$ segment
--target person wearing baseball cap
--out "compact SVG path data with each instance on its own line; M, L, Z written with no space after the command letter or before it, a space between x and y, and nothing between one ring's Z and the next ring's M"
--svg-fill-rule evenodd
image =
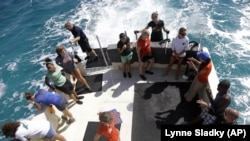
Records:
M211 58L209 53L207 52L201 51L203 52L197 52L196 57L197 58L192 57L188 58L187 64L188 62L189 68L195 69L196 75L189 89L184 96L187 101L190 102L192 101L195 96L196 96L199 91L202 91L203 88L207 88L206 87L208 83L208 77L212 69L212 63ZM202 94L200 98L205 99L207 99L207 96Z

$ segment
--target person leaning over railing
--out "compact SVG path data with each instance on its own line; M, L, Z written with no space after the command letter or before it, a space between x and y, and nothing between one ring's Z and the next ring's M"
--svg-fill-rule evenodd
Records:
M75 90L73 85L62 73L60 67L55 64L54 64L50 58L46 58L45 61L46 62L45 64L48 71L45 77L45 83L52 91L57 92L57 89L61 91L70 96L77 104L82 104L83 102L79 100L85 97L83 96L78 96ZM55 86L52 86L50 83L50 81L51 79Z

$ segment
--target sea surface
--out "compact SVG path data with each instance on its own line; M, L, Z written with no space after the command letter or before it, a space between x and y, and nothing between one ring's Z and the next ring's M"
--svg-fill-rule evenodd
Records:
M182 26L187 27L189 40L201 41L201 44L209 49L213 60L214 65L220 80L227 79L231 81L231 86L230 91L233 97L233 100L230 106L240 111L239 124L250 124L250 55L250 0L0 0L0 101L1 105L0 112L0 125L8 121L12 121L29 118L33 117L36 110L27 103L23 96L24 92L29 91L34 92L40 88L45 87L44 78L46 71L42 63L43 59L47 57L55 58L56 55L55 50L56 46L63 45L67 48L72 48L68 42L72 37L71 33L64 28L64 23L69 20L83 29L89 38L90 43L93 48L98 48L97 36L103 47L108 45L117 43L119 33L126 32L133 42L136 40L133 31L144 28L149 21L152 12L158 11L160 19L164 20L166 26L170 31L169 37L172 38L176 36L178 28ZM1 141L7 140L0 136Z

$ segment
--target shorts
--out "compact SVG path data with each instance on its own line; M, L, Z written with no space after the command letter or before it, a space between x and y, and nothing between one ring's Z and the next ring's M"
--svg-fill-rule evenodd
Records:
M145 63L146 62L149 60L154 58L154 57L151 52L150 54L146 55L141 58L141 61Z
M58 104L54 105L59 111L64 111L66 109L67 105L67 101L62 95L62 97Z
M125 63L131 60L132 60L133 52L131 52L131 53L125 56L121 56L121 59L122 63Z
M52 140L52 139L56 134L56 133L52 126L50 124L50 128L48 132L45 136L44 138Z
M86 52L87 50L87 54L88 53L92 51L92 49L89 44L89 42L84 42L79 44L82 50L82 52Z
M55 85L56 89L58 89L68 95L71 95L74 88L74 87L71 82L67 79L66 80L66 81L63 85L59 87L60 86L56 86Z
M202 112L201 112L200 116L203 120L203 125L207 125L212 124L214 123L217 117L215 115L211 114L204 109L206 108L202 108Z

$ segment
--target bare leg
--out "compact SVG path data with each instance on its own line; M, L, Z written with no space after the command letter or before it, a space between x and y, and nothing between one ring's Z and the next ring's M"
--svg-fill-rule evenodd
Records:
M129 60L126 64L126 66L127 72L131 72L131 60Z
M150 71L151 68L154 63L154 59L150 59L149 61L151 62L149 63L146 70L149 71Z
M183 61L183 57L180 57L178 61L178 64L176 72L175 79L178 80L179 78L181 67Z
M80 72L79 68L76 69L70 74L74 77L78 79L76 80L79 80L85 87L90 88L90 87L85 78L84 79Z
M96 51L92 49L90 53L94 55L95 56L97 56L96 52L94 52Z
M144 75L143 70L144 62L140 61L142 62L139 62L139 73L140 75Z
M172 66L176 60L177 59L173 56L171 56L171 58L166 70L165 74L166 74L167 76L170 71L172 67Z
M62 111L65 117L66 116L70 118L70 119L74 119L72 114L66 107L66 109Z
M61 134L56 133L52 140L55 141L59 140L60 141L67 141L64 136L60 135Z

